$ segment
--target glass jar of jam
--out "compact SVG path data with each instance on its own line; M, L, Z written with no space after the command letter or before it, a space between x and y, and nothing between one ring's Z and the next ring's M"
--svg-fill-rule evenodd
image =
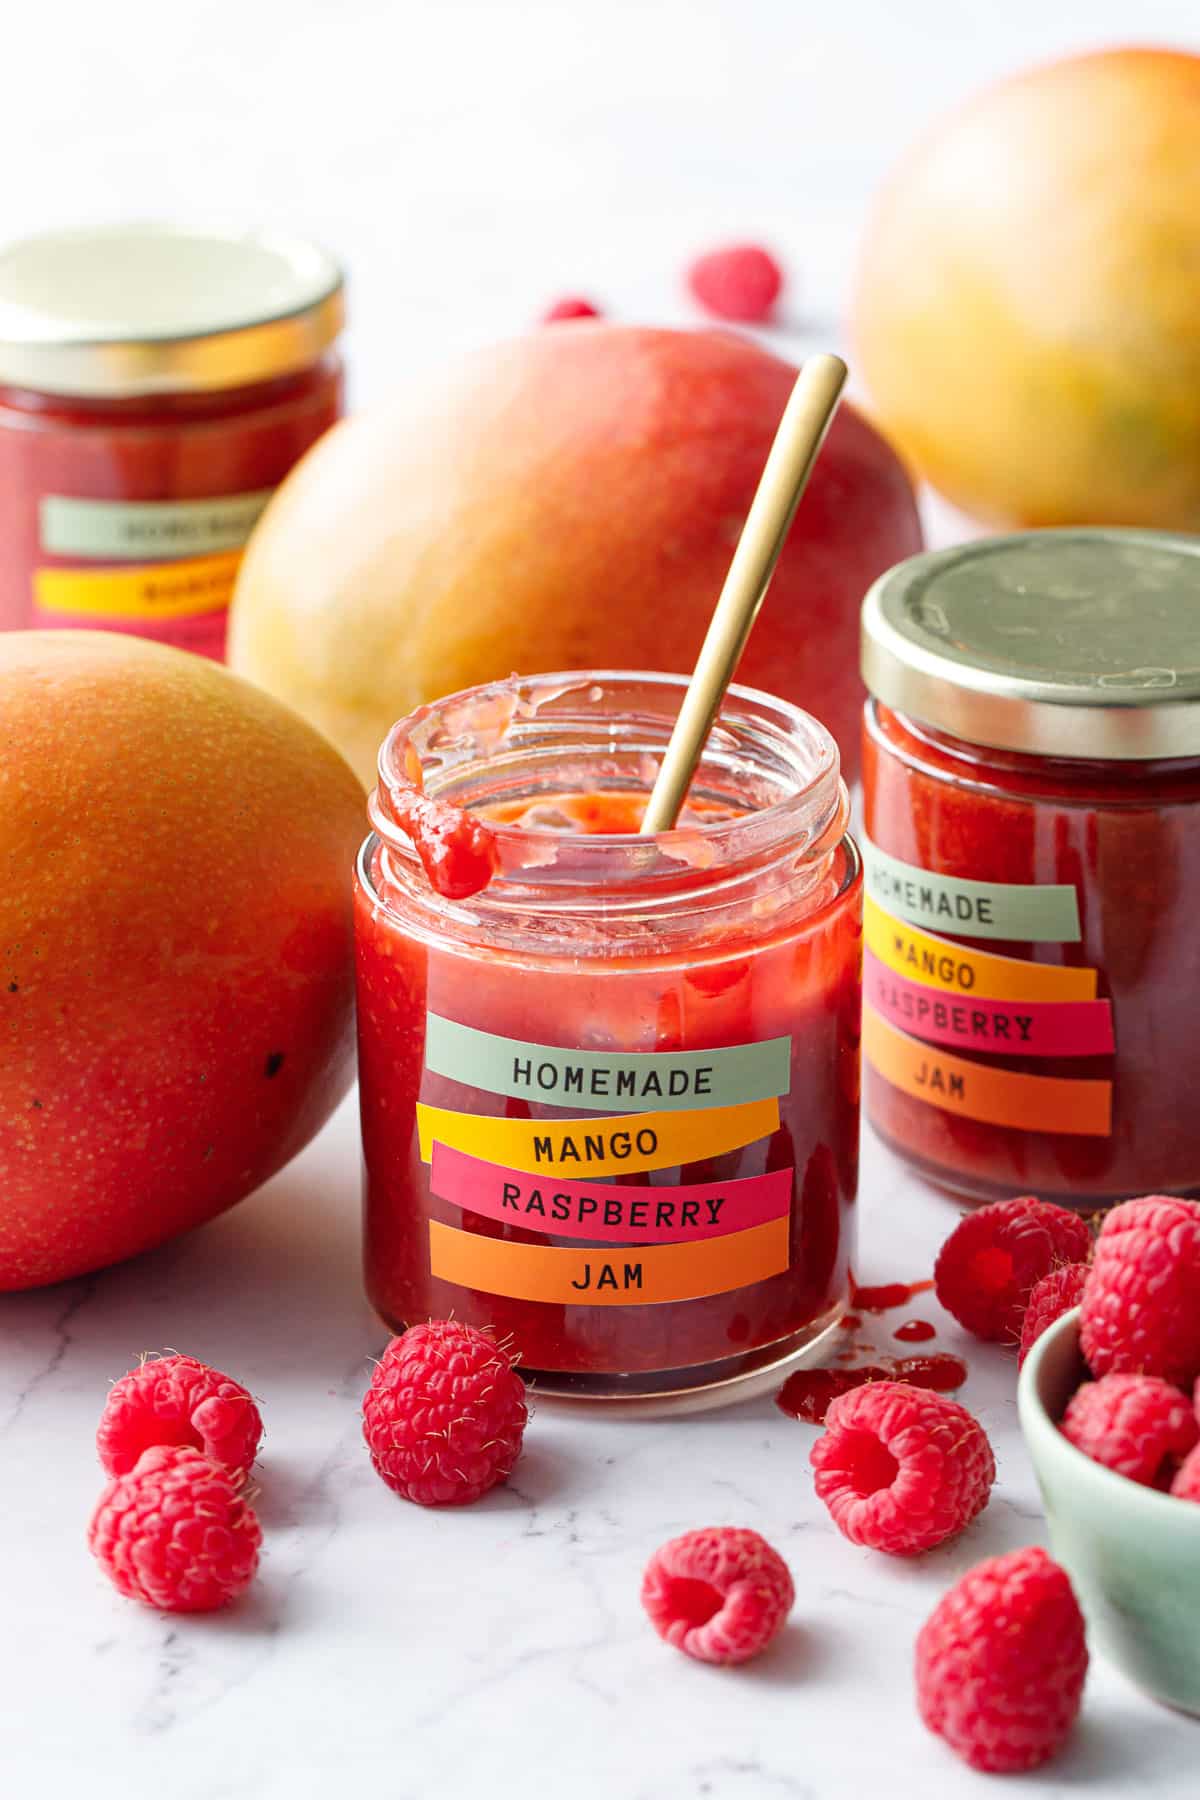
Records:
M1057 530L993 539L910 559L880 579L864 603L863 666L866 683L864 1048L868 1118L882 1138L938 1183L984 1201L1024 1191L1067 1204L1100 1205L1141 1193L1200 1193L1200 1107L1196 1106L1192 1049L1200 1000L1200 944L1195 909L1200 887L1200 541L1120 530Z
M323 251L293 239L141 225L60 232L25 239L0 254L0 629L75 626L134 632L219 658L224 653L226 614L243 545L275 486L341 412L342 369L335 345L343 320L342 273Z
M370 1299L391 1328L450 1314L511 1339L539 1393L653 1410L709 1404L773 1383L780 1367L833 1329L845 1303L858 1163L861 877L834 740L804 712L750 690L731 689L678 827L652 838L635 834L687 683L676 676L602 673L542 676L475 689L422 709L396 726L385 743L356 885L360 1074L366 1189L366 1277Z

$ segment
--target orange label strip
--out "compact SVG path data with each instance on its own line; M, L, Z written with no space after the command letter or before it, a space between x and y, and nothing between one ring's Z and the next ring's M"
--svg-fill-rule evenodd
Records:
M881 909L868 897L864 904L864 939L876 958L897 973L919 983L961 995L1000 1000L1033 1001L1075 1001L1096 999L1098 973L1093 969L1052 966L975 950L903 923Z
M863 1051L870 1066L900 1091L947 1111L988 1123L1025 1130L1105 1137L1111 1133L1112 1084L1108 1081L1055 1078L1000 1070L945 1053L894 1028L869 1005L864 1008Z
M431 1273L437 1278L457 1285L524 1300L573 1305L638 1305L676 1302L728 1292L783 1272L789 1267L789 1220L785 1217L719 1238L670 1245L585 1248L546 1247L496 1239L429 1222Z

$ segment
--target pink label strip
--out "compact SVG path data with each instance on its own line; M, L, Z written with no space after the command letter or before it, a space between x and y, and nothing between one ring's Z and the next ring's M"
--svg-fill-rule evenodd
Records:
M1111 1006L1108 1001L1038 1002L964 998L915 982L893 972L868 950L864 962L864 983L867 1000L891 1024L922 1040L1003 1055L1046 1056L1087 1056L1113 1053L1114 1045Z
M629 1245L695 1241L739 1232L789 1215L793 1174L789 1168L728 1182L677 1186L589 1183L507 1169L435 1142L431 1162L431 1190L436 1196L469 1212L550 1235Z

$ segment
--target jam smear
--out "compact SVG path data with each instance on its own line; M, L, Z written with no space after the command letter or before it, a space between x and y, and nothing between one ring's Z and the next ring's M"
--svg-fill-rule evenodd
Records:
M483 890L497 872L499 864L494 835L480 820L461 808L431 799L413 788L389 792L388 805L394 820L410 837L433 889L448 899L467 899Z
M943 1392L955 1390L965 1382L968 1373L967 1366L961 1358L947 1352L896 1359L891 1378L917 1387Z
M851 1305L861 1311L877 1313L892 1309L906 1304L919 1294L932 1290L934 1284L932 1278L912 1283L897 1282L870 1286L862 1286L852 1283L851 1292Z
M912 1319L901 1324L893 1333L894 1339L904 1342L921 1342L930 1340L936 1336L936 1327L929 1322L921 1319Z
M847 1331L859 1329L863 1323L860 1316L854 1313L848 1312L842 1316L838 1322L840 1330Z
M961 1386L967 1377L967 1367L960 1358L947 1354L886 1359L882 1362L853 1369L815 1369L798 1371L789 1378L776 1398L776 1406L790 1417L814 1423L823 1423L829 1406L839 1395L878 1380L902 1381L914 1386L939 1392L949 1392Z

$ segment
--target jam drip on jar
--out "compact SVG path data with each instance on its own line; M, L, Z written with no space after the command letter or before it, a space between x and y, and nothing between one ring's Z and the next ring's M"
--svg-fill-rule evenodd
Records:
M494 834L476 816L456 806L429 798L414 789L399 789L388 794L388 809L396 824L409 834L432 888L446 899L466 899L484 890L498 870L499 864Z

